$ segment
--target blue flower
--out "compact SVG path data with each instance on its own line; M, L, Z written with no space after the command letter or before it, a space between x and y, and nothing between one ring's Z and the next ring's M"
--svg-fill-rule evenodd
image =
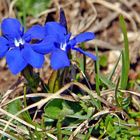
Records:
M71 33L68 33L66 27L60 23L56 22L48 22L45 24L46 38L48 41L49 39L50 45L47 47L50 48L51 54L51 67L55 70L57 70L63 68L67 66L70 66L70 61L68 57L68 53L71 49L79 52L87 56L88 56L94 60L96 60L96 56L88 52L84 51L80 48L77 47L77 44L94 39L95 37L94 33L90 32L85 32L78 35L71 39ZM63 23L65 23L65 20L63 20ZM37 51L42 51L40 50L39 50Z
M35 25L31 27L28 31L24 33L24 29L18 20L13 18L7 18L2 21L1 26L2 36L0 36L0 58L6 56L6 60L9 68L10 70L13 74L17 74L23 70L27 65L31 65L33 67L37 68L41 68L44 62L44 54L39 52L37 51L33 49L37 47L39 48L42 44L38 43L34 44L30 42L34 39L40 41L45 37L45 32L43 27L39 25Z

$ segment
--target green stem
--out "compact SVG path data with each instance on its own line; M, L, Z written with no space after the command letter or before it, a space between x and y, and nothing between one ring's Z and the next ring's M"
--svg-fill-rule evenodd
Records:
M84 139L85 140L89 140L90 139L93 128L92 126L91 128L89 128L88 132Z
M120 81L120 76L119 78L116 85L115 92L115 98L117 106L121 107L120 106L120 103L118 99L118 94L120 94L120 92L118 92L118 89Z
M62 140L62 134L61 129L62 123L61 125L62 122L60 118L57 122L57 136L58 140Z
M24 108L28 107L27 106L27 101L26 97L27 89L25 85L24 90L24 100L23 98L24 104ZM27 110L28 111L24 112L24 119L27 119L27 121L31 120L29 121L33 120L31 119L29 111Z
M32 67L28 66L24 68L22 72L22 74L25 78L26 80L32 82L33 80L32 76L33 70L32 72Z
M24 88L24 107L27 107L26 96L27 90L26 89L26 85Z
M97 58L98 58L95 63L95 77L96 85L95 85L96 87L96 91L99 97L100 95L100 77L99 79L100 75L100 67L99 62L98 49L96 45L95 49ZM102 108L101 103L99 100L97 101L99 109L101 109Z
M95 47L96 55L98 59L97 60L95 63L95 72L96 86L96 91L99 96L100 96L100 87L99 89L100 85L99 74L100 69L99 60L98 53L98 49L99 48Z
M23 23L25 31L26 31L26 7L25 0L22 0L23 12Z
M33 70L31 66L27 66L21 73L25 78L26 79L28 83L27 83L30 88L31 88L32 92L35 92L33 93L37 92L37 88L39 83L39 81L38 77L35 77L33 73Z
M84 75L86 71L86 57L87 56L83 55L83 68L82 68ZM85 46L83 42L81 45L81 46L84 51L85 51Z

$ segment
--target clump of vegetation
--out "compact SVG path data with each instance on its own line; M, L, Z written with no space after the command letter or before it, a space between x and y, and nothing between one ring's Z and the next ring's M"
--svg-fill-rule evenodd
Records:
M112 71L106 75L101 72L101 67L106 67L108 59L106 55L99 55L98 46L95 46L95 55L86 51L85 42L95 39L95 34L92 32L84 32L72 37L72 33L68 32L67 21L62 7L60 10L59 22L52 21L50 22L46 22L43 26L38 24L34 25L26 31L17 18L7 18L2 21L1 25L2 35L0 38L0 57L6 57L8 67L12 74L16 75L20 73L19 80L16 84L1 97L0 112L1 112L0 125L0 136L2 140L10 139L17 140L46 140L85 140L100 139L111 140L115 139L120 140L125 140L132 139L139 140L140 138L139 122L140 114L140 108L138 102L134 100L134 96L139 97L139 93L129 90L130 88L135 87L139 88L138 82L140 79L138 78L136 82L129 80L130 62L129 53L129 44L127 34L127 29L125 21L122 15L119 16L119 26L123 36L124 48L120 51L120 55ZM48 82L46 82L35 69L42 69L44 64L46 55L50 54L50 65L52 69ZM36 10L34 9L35 5L47 2L43 0L39 2L37 1L26 1L24 9L28 11L28 15L35 16L41 9ZM90 77L87 72L86 60L88 56L93 61L94 65L92 71L95 75L94 79L95 83L90 83ZM18 16L22 18L24 23L26 24L25 10L24 13L20 6L22 1L19 1L16 6L19 11ZM13 98L9 99L7 95L11 94L20 87L21 85L21 93ZM121 63L120 73L116 76L116 73L119 63ZM80 53L80 57L74 57L73 51ZM48 4L43 4L42 10L43 9L47 8ZM29 5L34 5L31 10Z

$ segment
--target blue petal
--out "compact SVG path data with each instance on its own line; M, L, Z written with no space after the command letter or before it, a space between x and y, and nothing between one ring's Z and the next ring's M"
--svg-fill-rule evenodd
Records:
M32 49L37 52L43 54L47 54L51 52L55 47L55 45L54 45L56 41L55 42L56 39L52 36L47 36L43 41L37 44L38 43L34 44L30 44L32 45Z
M66 42L69 42L71 35L71 33L69 33L65 36Z
M18 20L13 18L7 18L3 20L1 26L3 35L7 37L9 39L20 38L23 34L23 28Z
M66 34L67 33L65 27L64 27L60 24L56 22L48 22L45 24L46 32L46 33L51 35L52 34L61 34L59 33L63 34Z
M21 50L23 58L25 59L27 63L28 63L34 67L37 68L41 68L44 62L44 56L43 55L38 53L33 50L31 44L27 44L27 43L23 46L25 47Z
M9 46L8 45L8 40L3 37L0 37L0 58L4 57L4 56L8 50Z
M32 39L39 39L40 40L44 38L45 36L45 31L44 27L43 27L40 25L36 25L32 26L24 35L23 37L28 43L28 39L30 41Z
M67 23L64 11L61 7L60 9L60 21L59 21L61 25L65 27L67 31Z
M93 60L97 60L97 57L94 55L88 52L81 50L83 49L77 48L72 48L72 49L77 51L93 59Z
M65 27L60 24L56 22L47 22L45 25L46 36L47 35L52 35L56 38L58 42L62 42L65 38L66 32L67 34Z
M58 49L56 49L56 50L52 52L51 57L51 67L55 70L59 70L57 69L63 68L70 65L70 61L69 60L66 52L62 50Z
M26 61L24 60L21 54L21 52L19 48L14 48L16 49L13 49L7 52L6 55L6 59L8 66L10 70L13 74L17 74L23 70L27 65Z
M73 48L77 43L75 39L73 39L69 41L67 45L69 48Z
M72 40L74 39L76 42L76 43L80 43L91 40L95 38L95 34L91 32L84 32L86 33L82 33L74 37Z

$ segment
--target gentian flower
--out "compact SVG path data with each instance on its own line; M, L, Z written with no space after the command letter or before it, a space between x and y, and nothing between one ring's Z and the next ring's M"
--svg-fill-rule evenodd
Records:
M79 52L85 55L90 57L94 60L96 60L96 56L95 56L88 52L84 51L80 48L76 47L77 44L94 39L95 37L94 33L88 32L82 33L78 35L71 39L70 40L71 34L72 33L67 33L66 28L59 23L55 22L49 22L45 24L46 33L49 37L49 42L51 39L50 35L51 36L52 34L52 40L53 44L49 47L52 47L51 56L51 67L55 70L66 67L66 66L70 66L70 61L68 57L68 53L70 50L71 49Z
M48 44L47 48L51 48L49 49L51 50L46 52L51 52L51 67L55 70L57 70L63 68L67 66L70 66L70 61L68 57L68 53L71 49L79 52L87 56L88 56L94 60L96 60L96 56L88 52L84 51L80 48L77 47L77 44L94 39L95 37L94 33L90 32L85 32L78 35L71 39L71 33L68 33L67 30L66 20L65 17L64 12L61 8L60 10L60 22L48 22L45 24L46 40L50 41L49 42L49 46ZM37 51L44 52L45 52L44 50L45 48L43 47L41 48L37 48Z
M0 38L0 58L6 56L6 60L9 68L10 70L13 74L17 74L23 70L27 65L31 65L33 67L37 68L41 68L44 62L44 55L41 53L33 49L42 45L39 43L35 44L31 44L31 41L34 39L40 41L44 38L45 34L44 28L43 27L39 25L35 25L31 27L28 31L24 33L24 29L18 20L13 18L7 18L2 21L1 26L2 35Z

